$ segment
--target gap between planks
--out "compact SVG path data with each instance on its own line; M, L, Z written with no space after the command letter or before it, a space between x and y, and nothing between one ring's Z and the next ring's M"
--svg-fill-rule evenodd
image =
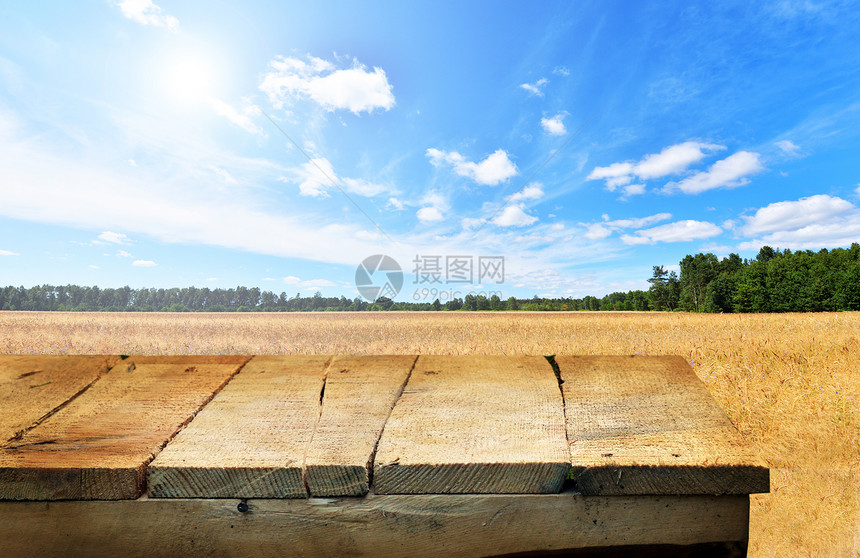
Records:
M235 371L219 386L213 392L180 426L177 430L171 434L151 456L149 460L144 466L146 468L176 436L190 424L200 411L204 409L241 371L254 357L253 355L247 357L245 361L237 367ZM148 474L144 473L143 480L142 492L145 496L148 490Z

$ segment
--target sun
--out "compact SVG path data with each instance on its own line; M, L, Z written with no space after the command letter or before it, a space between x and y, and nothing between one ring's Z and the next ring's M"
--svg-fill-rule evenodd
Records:
M208 98L216 95L219 83L219 73L218 68L211 56L192 51L169 55L164 63L161 74L161 88L167 98L173 101L185 104L202 102Z

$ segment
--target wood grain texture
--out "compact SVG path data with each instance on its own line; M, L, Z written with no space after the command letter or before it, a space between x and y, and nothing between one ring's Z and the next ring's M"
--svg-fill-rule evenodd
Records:
M303 479L303 461L320 414L320 401L327 364L331 356L257 356L196 416L194 421L171 441L150 465L148 473L149 496L162 498L193 497L292 498L308 496Z
M55 412L62 406L85 390L121 358L113 356L90 356L0 355L0 444L11 441Z
M744 442L738 432L685 360L680 357L646 357L557 356L565 401L572 470L571 475L581 493L589 495L648 494L749 494L769 491L769 472L767 467Z
M568 469L562 398L553 370L543 357L469 356L422 356L418 358L412 374L386 425L379 444L374 466L374 488L377 494L489 493L552 493L560 490Z
M549 495L419 495L369 496L362 498L282 500L249 500L247 513L237 511L237 500L148 500L105 502L0 503L0 538L7 556L77 556L251 556L263 558L279 556L467 557L627 545L685 545L733 540L745 544L748 536L749 498L745 496L647 496L583 497L565 493Z
M0 452L0 499L28 500L81 499L125 499L138 497L143 491L146 465L161 448L229 379L240 366L236 364L187 364L182 358L178 364L171 356L137 360L132 358L121 361L80 396L23 436L5 445Z
M311 496L360 496L368 493L373 455L387 419L402 391L417 357L413 355L384 355L380 356L340 356L334 358L327 373L320 417L305 459L306 480Z

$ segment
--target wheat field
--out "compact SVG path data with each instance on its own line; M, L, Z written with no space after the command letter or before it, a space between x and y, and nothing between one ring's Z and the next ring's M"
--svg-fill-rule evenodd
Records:
M0 312L0 354L85 354L533 354L680 355L685 357L747 440L771 467L771 494L751 496L750 556L860 556L860 333L860 313L725 315L649 313L456 313L177 314L45 313Z

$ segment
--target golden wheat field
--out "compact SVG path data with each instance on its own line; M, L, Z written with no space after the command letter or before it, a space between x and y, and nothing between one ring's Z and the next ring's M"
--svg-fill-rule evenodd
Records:
M455 313L196 314L24 313L0 312L0 353L85 354L354 354L383 353L454 354L607 354L679 354L687 359L749 443L755 447L771 467L771 494L751 496L750 556L860 556L860 313L816 314L722 315L645 313Z

